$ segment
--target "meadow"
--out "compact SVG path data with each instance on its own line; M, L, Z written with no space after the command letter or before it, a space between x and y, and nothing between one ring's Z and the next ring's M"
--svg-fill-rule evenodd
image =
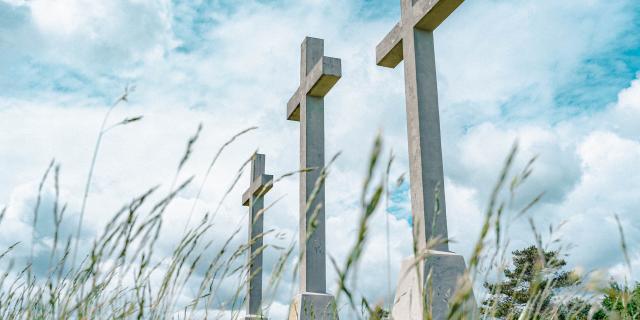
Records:
M79 245L85 215L92 210L86 201L91 195L92 178L104 134L111 129L144 120L137 116L113 123L109 122L111 110L128 100L128 89L107 111L96 140L84 190L80 190L83 199L75 234L63 237L59 227L70 209L60 197L60 164L52 160L42 175L32 219L34 228L40 219L53 219L54 225L47 248L49 256L46 270L34 270L35 233L30 244L17 243L1 251L0 262L4 270L0 277L0 319L243 319L246 282L254 275L246 272L248 249L256 239L243 239L242 229L238 227L224 243L215 243L206 236L222 227L216 219L228 194L236 187L249 162L243 162L223 199L193 227L185 229L169 257L158 257L157 247L167 208L183 190L194 183L194 177L180 179L182 169L189 161L203 126L187 139L183 153L176 157L177 168L167 193L160 193L160 186L151 186L143 193L134 195L112 216L86 252ZM514 167L519 148L516 142L507 157L487 200L483 224L471 256L467 258L468 270L451 297L449 319L640 319L640 286L628 283L612 283L598 271L565 270L562 257L569 243L553 236L556 226L536 226L528 213L544 195L544 191L521 207L515 207L513 197L535 171L535 157L522 168ZM329 284L338 301L337 306L342 319L388 319L392 302L367 301L351 283L358 275L358 265L367 246L370 220L376 214L387 211L389 193L401 178L389 177L395 159L384 144L383 137L378 136L372 145L362 180L359 203L360 214L348 255L343 262L330 257L328 267L336 271L338 281ZM296 277L296 266L293 274L285 273L286 265L298 265L298 244L294 241L284 248L267 243L260 249L278 251L278 260L271 273L265 275L265 316L269 316L270 304L284 277ZM528 219L535 241L520 261L513 261L504 233L514 219ZM428 259L429 251L414 251L416 271L427 285L421 294L428 320L431 274L420 274L419 261ZM232 135L215 153L201 185L195 187L200 193L219 157L239 137L256 128L248 128ZM42 190L48 186L56 191L51 213L40 210ZM622 226L618 221L619 233L616 238L630 268L629 249ZM325 168L305 168L301 170L323 170L315 190L321 188L330 175L333 158ZM237 282L235 293L221 292L221 285L230 279ZM298 170L274 178L274 186L284 179L297 179ZM16 250L30 250L30 260L13 259ZM449 239L431 239L427 247L432 248ZM540 229L549 227L549 236L542 237ZM261 237L279 232L269 228ZM5 207L0 216L0 231L6 211ZM193 216L194 207L186 215Z

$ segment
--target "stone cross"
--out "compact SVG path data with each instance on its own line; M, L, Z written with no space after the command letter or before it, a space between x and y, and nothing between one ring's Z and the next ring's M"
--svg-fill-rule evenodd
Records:
M325 196L324 187L320 188L312 200L316 182L320 176L324 163L324 97L341 77L341 59L324 57L324 40L306 37L301 46L301 56L300 85L287 104L287 120L300 121L300 163L301 169L313 169L301 173L300 184L300 197L299 201L300 213L299 227L301 252L300 281L300 292L326 293L325 222Z
M428 239L438 237L444 240L448 240L444 188L444 180L435 64L433 31L465 0L401 0L401 20L376 47L376 59L379 66L394 68L404 59L404 68L408 140L410 168L411 202L413 218L414 239L419 251L425 250ZM448 251L448 244L444 242L433 248L440 251Z
M263 219L264 195L271 189L273 182L273 176L264 174L265 170L265 155L261 154L254 154L251 165L251 183L249 189L242 195L242 204L249 207L250 213L248 238L250 245L248 264L249 274L247 302L248 302L247 319L262 319L262 312L261 308L262 298L262 261L263 239Z

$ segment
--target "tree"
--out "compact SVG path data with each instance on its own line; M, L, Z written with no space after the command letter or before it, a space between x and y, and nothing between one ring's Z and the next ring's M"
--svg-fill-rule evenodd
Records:
M635 287L631 288L612 282L607 290L605 290L605 294L602 303L602 307L610 314L616 314L616 319L627 319L632 320L640 319L640 283L636 283Z
M561 320L603 320L608 319L606 315L603 310L591 310L595 307L587 301L580 297L576 297L571 299L565 303L559 308L558 313L558 319ZM594 312L593 316L590 319L589 316L592 311Z
M384 320L389 319L390 315L389 311L385 310L381 305L377 305L373 310L370 310L369 318L367 319L372 320Z
M604 294L595 306L579 298L575 298L571 300L563 306L559 319L564 320L607 320L611 319L622 320L640 320L640 283L636 283L635 287L632 289L625 285L622 285L612 281L607 288L603 290Z
M525 319L548 319L545 315L554 310L553 298L559 289L575 285L578 281L572 272L563 270L566 265L566 261L562 259L558 251L548 251L540 250L535 246L531 246L524 249L513 251L513 266L504 270L504 279L495 283L486 282L484 286L489 292L489 297L482 302L481 313L495 318L508 319L519 318L523 312L527 312Z

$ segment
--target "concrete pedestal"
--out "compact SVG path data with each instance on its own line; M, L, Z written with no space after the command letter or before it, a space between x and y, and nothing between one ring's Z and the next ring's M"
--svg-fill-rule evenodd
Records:
M441 320L447 318L450 299L454 294L458 284L458 280L465 273L465 262L463 257L454 253L441 251L430 251L429 257L415 265L413 256L405 259L402 264L392 310L392 320L422 320L426 319ZM469 319L474 319L473 315L478 314L475 299L473 295L465 307L470 315ZM430 308L424 308L421 288L426 290L424 300ZM427 277L431 271L430 285L427 281ZM426 316L427 312L431 312L432 317ZM420 271L420 280L416 271Z
M263 316L257 315L246 315L244 319L247 320L268 320L268 318Z
M290 307L288 320L339 320L335 299L332 295L328 294L314 293L310 293L306 293L298 294L294 299Z

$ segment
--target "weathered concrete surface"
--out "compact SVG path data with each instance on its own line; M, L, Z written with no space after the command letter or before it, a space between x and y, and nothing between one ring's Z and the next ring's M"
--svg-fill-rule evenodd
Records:
M341 63L340 59L324 57L324 40L306 37L301 46L300 85L287 104L287 120L300 121L300 169L308 168L313 170L301 173L300 184L300 197L299 202L300 214L299 229L301 249L300 282L300 292L325 293L326 289L325 219L325 196L324 187L320 188L314 198L312 195L317 181L325 164L324 147L324 97L341 77Z
M404 59L404 67L411 196L411 203L413 218L413 235L419 252L424 252L428 249L435 249L434 255L421 263L425 270L433 270L433 319L445 319L448 298L456 284L457 277L465 272L463 258L449 252L448 243L444 241L433 248L427 248L428 241L433 238L448 240L441 139L433 32L464 0L401 0L401 19L376 48L376 61L379 66L394 68ZM401 300L393 308L394 319L423 319L424 313L419 293L424 287L424 283L415 275L403 279L404 271L402 272L396 298ZM407 269L406 260L402 268Z
M320 62L319 60L301 83L301 85L296 91L287 104L287 119L289 120L300 121L300 106L305 94L309 96L321 98L325 96L341 77L341 60L336 58L326 57L322 57Z
M297 295L292 303L290 307L288 320L338 320L338 315L334 297L328 294L312 293L305 292Z
M264 174L265 170L265 156L262 154L254 154L251 166L251 184L248 190L244 193L242 201L243 205L249 207L250 211L249 228L248 240L250 244L250 248L248 260L248 269L249 275L247 299L247 315L246 319L261 319L262 309L262 273L263 259L262 255L263 239L263 218L264 196L272 187L273 176Z
M403 261L392 310L392 319L397 320L417 320L430 319L439 320L447 318L450 299L456 291L459 280L465 272L465 262L462 256L450 252L430 251L428 257L423 261L416 263L412 256ZM465 304L466 314L478 314L473 294L469 302ZM424 318L425 313L431 312L431 317ZM426 290L423 297L421 290ZM430 282L427 276L431 274ZM472 315L467 319L473 319Z
M402 39L414 28L429 31L433 31L465 0L402 0L402 20L392 28L392 29L378 45L376 49L376 59L379 66L394 68L403 60L403 50Z
M250 186L245 192L242 197L242 202L243 206L249 206L250 201L252 197L255 197L259 195L265 195L272 187L273 175L259 174L255 177L253 177L253 181Z
M438 26L463 0L402 0L401 20L376 48L377 65L394 68L404 59L405 87L409 154L412 210L414 225L414 235L420 252L426 249L427 240L435 236L446 240L448 236L447 227L441 141L434 47L432 30ZM448 245L445 241L434 249L448 251Z

